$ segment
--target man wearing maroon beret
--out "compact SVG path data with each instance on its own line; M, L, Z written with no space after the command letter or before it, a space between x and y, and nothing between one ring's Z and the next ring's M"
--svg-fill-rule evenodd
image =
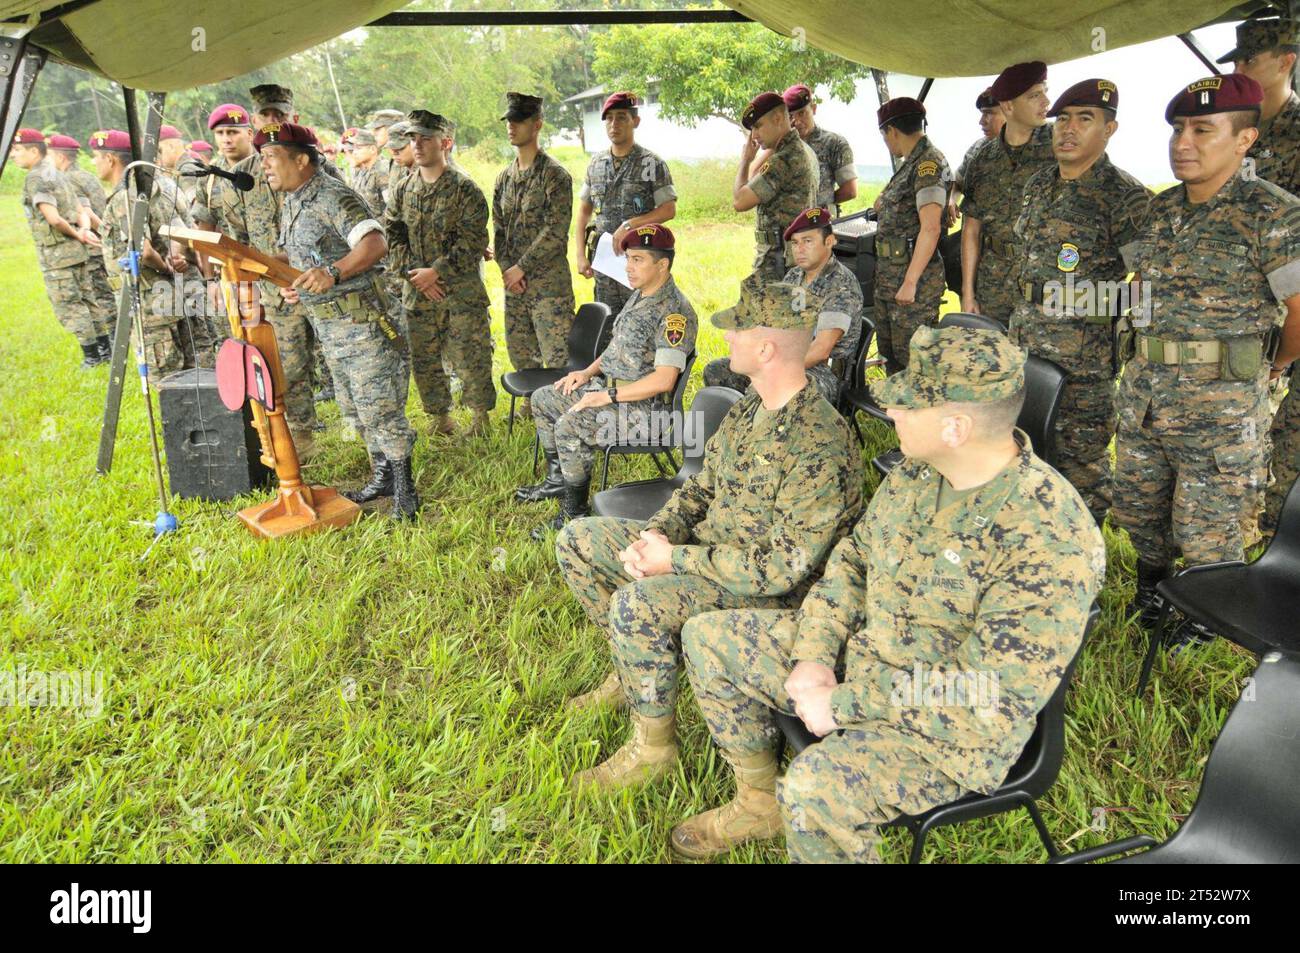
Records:
M805 143L813 150L818 162L819 181L816 206L830 208L835 216L839 216L839 206L857 196L857 174L851 147L847 139L816 124L815 117L817 105L810 87L802 82L786 89L782 95L790 116L791 123ZM755 173L767 156L760 153L751 169Z
M1151 195L1138 179L1112 164L1105 151L1117 127L1118 90L1113 82L1099 78L1082 81L1063 92L1049 112L1057 165L1034 174L1026 185L1023 207L1015 228L1020 256L1017 277L1022 296L1010 318L1011 339L1034 355L1057 363L1068 373L1056 420L1054 465L1078 490L1098 525L1104 523L1111 502L1111 468L1109 448L1114 432L1114 383L1117 370L1114 348L1114 322L1125 309L1128 276Z
M1156 587L1180 556L1188 567L1245 558L1241 515L1259 484L1265 453L1264 419L1270 378L1300 353L1300 199L1264 179L1244 173L1243 162L1256 138L1263 93L1258 83L1240 73L1194 81L1172 98L1165 115L1172 128L1169 149L1172 171L1181 184L1154 196L1132 265L1144 289L1120 357L1127 358L1119 388L1112 524L1127 531L1138 557L1137 592L1132 606L1149 625L1160 609ZM1187 621L1177 631L1176 644L1205 639L1205 630ZM1286 312L1279 350L1274 355L1268 340L1282 310Z
M621 253L622 241L629 231L647 225L665 223L675 217L676 194L669 168L662 158L635 142L635 129L639 126L638 99L634 93L623 91L609 94L600 113L611 148L594 156L589 164L581 192L574 239L578 274L595 279L595 299L609 306L612 314L617 316L633 291L615 277L594 272L591 259L601 235L610 233L616 253Z
M794 262L781 237L784 229L803 209L815 206L818 183L818 159L791 124L788 108L780 95L774 92L763 92L754 97L742 113L741 124L747 132L733 188L733 208L739 212L756 209L756 245L753 274L760 283L780 281ZM751 165L761 147L771 152L755 174L750 175Z
M1006 121L997 101L992 96L991 88L986 88L976 97L975 106L979 114L978 122L982 135L966 151L958 167L950 190L945 227L949 227L956 221L958 214L957 205L961 198L966 171L970 158L982 142L998 137Z
M196 177L187 174L201 171L207 163L198 159L191 159L180 162L181 184L195 183L192 213L197 222L213 225L234 236L241 226L235 225L235 219L242 219L243 193L226 180L212 175ZM208 117L207 124L216 139L219 154L209 164L228 172L241 162L253 155L251 119L248 110L238 104L226 103L215 108Z
M1013 230L1027 178L1055 162L1051 146L1051 130L1045 124L1049 101L1046 89L1046 64L1037 61L1013 65L1002 72L989 89L1006 121L998 137L984 140L968 158L962 184L962 311L987 315L1006 323L1018 299L1013 272L1016 258Z

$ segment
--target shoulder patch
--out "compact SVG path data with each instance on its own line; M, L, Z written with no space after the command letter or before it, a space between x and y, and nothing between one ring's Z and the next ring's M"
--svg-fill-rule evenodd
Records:
M759 176L763 175L767 173L771 165L771 160L767 159L758 171Z
M671 313L665 319L665 338L670 345L675 347L681 344L684 339L687 325L687 321L684 315L680 313Z
M918 164L916 172L917 176L922 177L928 177L938 175L938 164L931 160L925 160Z

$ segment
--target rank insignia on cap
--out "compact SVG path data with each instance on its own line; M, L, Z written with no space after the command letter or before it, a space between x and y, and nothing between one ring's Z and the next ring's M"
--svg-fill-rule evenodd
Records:
M935 176L938 172L938 166L936 162L930 160L926 160L918 164L917 169L917 175L922 177Z
M1190 84L1187 88L1187 92L1191 93L1195 93L1199 91L1212 89L1217 90L1221 88L1222 80L1221 75L1200 80Z
M1102 102L1110 102L1113 93L1117 93L1117 87L1109 81L1105 80L1101 80L1097 82L1097 87L1101 95Z
M685 316L679 313L674 313L667 316L665 320L665 339L672 346L676 347L684 340L687 324Z
M805 211L805 215L811 222L815 222L820 218L822 211L820 207L816 208L811 208Z
M657 233L657 228L654 226L642 226L637 228L636 234L640 236L652 236Z
M277 123L271 123L262 126L260 131L268 137L273 139L281 130L281 124Z
M1077 245L1070 243L1062 243L1057 259L1057 266L1060 271L1065 272L1073 272L1076 268L1080 259L1080 253Z

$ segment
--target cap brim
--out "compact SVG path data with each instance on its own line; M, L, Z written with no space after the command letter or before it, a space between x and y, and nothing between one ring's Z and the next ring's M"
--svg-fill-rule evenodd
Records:
M733 307L724 309L713 314L710 320L713 326L723 330L727 330L740 329L742 326L739 320L736 307Z
M869 390L872 397L881 408L891 407L918 408L936 406L937 402L927 397L926 388L918 387L915 375L907 368L882 380L868 382Z
M1215 62L1221 64L1232 62L1239 58L1249 58L1244 56L1240 47L1236 47L1223 56L1216 59Z

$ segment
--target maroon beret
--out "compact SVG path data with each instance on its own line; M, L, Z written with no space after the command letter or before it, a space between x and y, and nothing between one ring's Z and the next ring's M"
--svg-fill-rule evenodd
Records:
M639 104L637 96L632 91L621 91L610 94L605 100L601 109L601 120L605 118L606 113L612 109L625 109L632 110L637 108Z
M1033 86L1046 80L1048 66L1040 60L1013 65L1003 70L996 79L990 88L990 92L994 99L1000 102L1012 100L1023 94Z
M205 141L197 140L189 144L189 151L197 156L199 156L211 153L213 149L212 145Z
M796 111L808 106L812 100L812 91L806 84L800 83L788 87L781 96L789 111Z
M1175 117L1207 115L1226 112L1261 108L1264 92L1257 81L1243 74L1234 73L1225 75L1209 77L1191 83L1177 94L1169 103L1165 112L1166 121L1172 124Z
M1117 111L1118 105L1118 93L1117 86L1109 80L1094 78L1076 83L1064 91L1057 99L1046 115L1052 118L1068 107L1096 107Z
M993 96L990 87L981 92L977 97L975 103L976 108L980 110L988 109L996 107L998 102Z
M172 139L184 139L181 133L176 127L169 125L162 125L159 131L158 141L162 141Z
M310 128L292 123L270 123L261 127L254 137L254 146L260 152L265 145L295 145L315 149L318 145L318 141L314 133Z
M51 134L47 140L47 147L54 150L80 151L80 143L74 138L70 136L62 134Z
M775 92L767 91L756 95L747 106L742 114L741 121L742 127L748 130L753 128L757 121L769 112L779 106L784 106L784 99Z
M237 104L227 103L217 107L210 113L207 123L209 130L214 129L221 125L241 127L246 127L250 125L250 117L247 109Z
M119 130L97 130L90 135L89 147L93 150L117 152L130 154L132 150L130 138L126 132Z
M46 143L46 138L40 130L32 128L20 128L14 136L13 143L26 145L41 144Z
M631 229L625 234L620 244L621 250L626 251L632 248L651 248L663 250L673 250L675 246L675 239L673 233L665 226L657 224L651 224Z
M799 232L826 227L830 225L832 217L828 207L814 207L802 211L783 232L782 236L784 241L789 241L793 235Z
M880 106L877 112L878 122L878 127L882 128L893 119L908 115L916 115L925 116L926 112L924 105L918 100L908 97L895 97Z

